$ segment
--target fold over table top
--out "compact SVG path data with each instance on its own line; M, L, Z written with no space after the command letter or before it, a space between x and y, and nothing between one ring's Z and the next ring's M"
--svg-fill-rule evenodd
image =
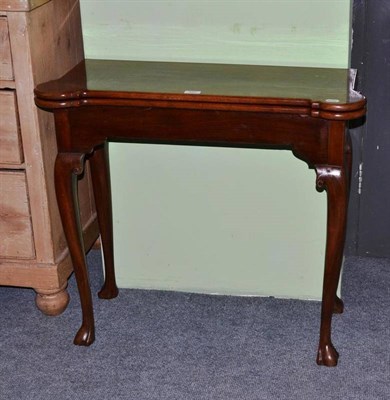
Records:
M350 88L350 71L346 69L216 64L103 60L85 60L60 79L39 85L35 91L37 105L44 108L51 109L99 104L116 105L142 105L146 100L151 106L222 109L240 109L250 111L264 111L296 113L329 119L339 119L344 120L357 118L365 113L365 98Z

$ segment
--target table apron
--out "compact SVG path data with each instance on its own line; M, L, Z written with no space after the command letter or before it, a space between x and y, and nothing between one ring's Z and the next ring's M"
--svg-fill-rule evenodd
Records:
M172 109L149 107L87 106L71 109L55 110L59 152L72 152L89 153L97 146L107 141L116 141L194 145L288 149L292 150L295 156L307 162L309 166L328 164L329 158L342 160L344 137L344 121L329 121L318 118L289 114L276 114L259 112L179 109ZM341 152L340 156L329 156L329 150ZM337 149L329 143L331 137L338 142ZM335 123L338 128L335 134Z

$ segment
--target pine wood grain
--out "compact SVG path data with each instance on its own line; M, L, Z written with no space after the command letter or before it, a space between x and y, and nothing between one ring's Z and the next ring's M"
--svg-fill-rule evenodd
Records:
M57 78L62 75L83 58L83 50L81 38L81 30L80 13L77 0L54 0L28 13L9 13L8 17L15 74L21 130L29 189L34 236L40 238L36 243L36 252L37 262L42 263L50 262L66 248L66 244L55 198L53 170L56 151L56 145L54 131L54 122L52 116L37 109L34 104L33 91L35 85L48 79ZM89 219L94 212L92 200L82 200L83 223ZM80 198L89 197L90 185L87 177L80 185ZM23 29L28 25L28 30Z
M0 172L24 177L24 186L19 186L25 208L22 214L10 218L9 208L2 203L5 210L0 218L1 226L0 230L1 238L5 237L9 238L0 245L0 285L32 287L40 294L55 293L50 305L51 315L62 312L64 308L63 300L67 279L72 272L73 267L63 232L55 196L53 170L57 150L54 131L54 121L52 116L37 109L34 103L33 89L39 83L62 76L84 58L81 28L79 0L0 0L0 18L6 31L5 37L10 48L13 70L12 81L0 76L0 93L16 92L16 105L7 120L12 122L12 128L7 129L5 142L15 141L14 130L15 126L14 115L18 116L21 148L20 162L0 162ZM85 177L81 180L79 194L82 211L81 216L85 241L91 246L98 236L98 230L89 173L86 171ZM6 181L0 189L0 203L4 191L8 190ZM41 302L38 306L43 312L47 312L47 304ZM19 232L15 231L16 220L20 226ZM18 195L15 191L10 191L9 196ZM8 247L11 240L15 247ZM11 99L7 97L9 109Z
M19 164L23 162L19 132L16 104L15 91L0 91L0 108L1 112L0 117L0 164Z
M5 11L30 11L37 7L38 7L52 0L0 0L0 10Z
M8 29L7 18L2 16L0 18L0 80L13 80L12 60L10 46Z
M27 193L26 181L24 172L0 171L0 237L2 238L0 242L0 254L6 257L23 258L34 258L34 245L33 241L32 230Z

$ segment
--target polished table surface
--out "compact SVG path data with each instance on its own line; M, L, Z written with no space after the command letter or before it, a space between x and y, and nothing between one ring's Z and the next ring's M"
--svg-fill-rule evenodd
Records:
M102 60L86 60L68 75L68 88L64 86L64 80L54 82L49 91L63 93L64 89L71 91L82 88L89 91L96 91L133 93L186 94L186 92L200 92L203 96L231 96L267 98L281 98L315 100L319 102L325 102L348 103L350 94L349 87L349 69L278 67L268 66L213 64L157 62Z
M35 91L36 104L41 108L54 113L58 150L55 166L55 182L58 204L73 263L80 296L83 320L74 342L80 345L90 345L94 340L94 317L79 216L77 192L77 180L84 173L86 159L90 162L95 198L105 262L105 281L98 297L109 299L118 295L115 280L113 250L111 199L106 141L115 141L287 149L316 171L316 187L318 191L326 190L328 202L327 234L320 333L317 361L320 365L333 366L337 364L338 354L331 341L331 328L332 314L343 312L343 304L336 294L340 273L344 243L351 168L351 149L347 126L348 121L362 118L365 114L365 98L351 89L350 70L341 69L185 63L101 60L85 60L62 78L38 86Z

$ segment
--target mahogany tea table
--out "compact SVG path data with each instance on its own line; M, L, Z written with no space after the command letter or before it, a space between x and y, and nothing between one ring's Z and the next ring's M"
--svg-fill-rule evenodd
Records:
M105 263L105 282L99 294L100 298L111 299L118 295L114 270L111 198L106 142L111 141L283 149L290 150L316 172L316 187L318 191L326 190L328 207L326 249L319 345L317 359L319 365L333 366L337 364L338 354L331 341L331 314L343 312L343 302L336 294L340 273L344 244L351 164L351 149L346 123L365 115L366 99L351 89L349 71L345 69L157 62L85 60L62 78L39 85L35 91L35 103L41 108L54 113L58 150L55 166L55 182L58 204L66 237L71 254L82 307L82 324L74 339L75 344L89 346L94 340L94 316L79 215L77 188L78 177L83 174L85 162L89 158Z

